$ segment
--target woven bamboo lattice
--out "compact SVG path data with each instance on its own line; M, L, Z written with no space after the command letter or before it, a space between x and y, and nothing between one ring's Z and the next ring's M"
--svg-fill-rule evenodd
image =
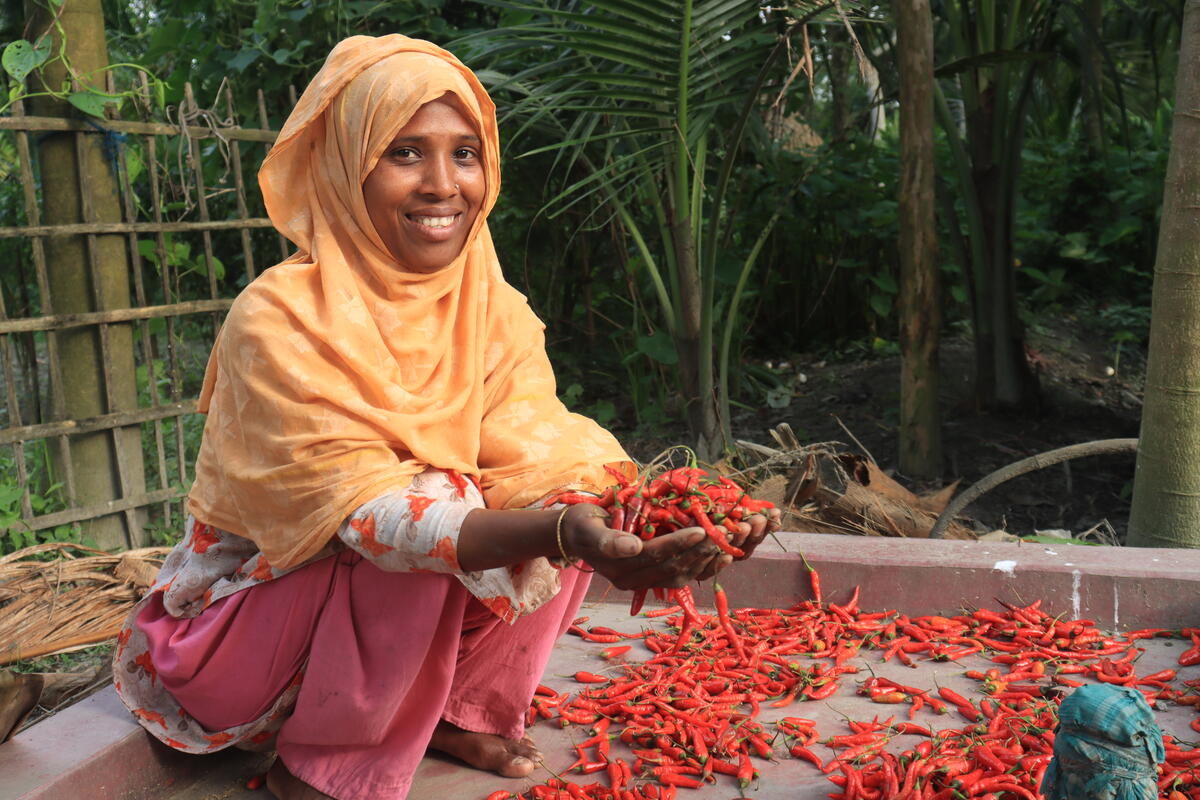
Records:
M77 649L114 638L129 611L151 584L169 548L161 547L137 549L114 555L90 548L66 543L48 543L23 549L0 559L0 665Z
M188 487L200 427L195 413L198 378L222 318L240 288L262 269L288 255L291 246L270 227L252 177L275 137L260 90L257 119L245 126L236 119L227 85L201 107L188 84L180 105L154 111L143 78L143 102L129 104L140 119L73 119L29 115L20 101L0 121L0 262L7 280L0 281L0 470L0 483L22 487L8 514L21 518L17 530L31 533L103 518L121 522L93 540L106 549L144 545L148 521L172 532L180 523L180 499ZM87 142L103 141L119 197L102 208L82 170L78 174L79 214L49 222L47 185L38 175L48 141L65 139L82 165ZM102 280L100 261L123 249L129 274L119 292ZM88 369L64 369L64 360L83 346L93 348L97 377L82 375ZM56 292L64 280L89 286L87 302L68 309ZM54 252L74 242L84 250L78 273L67 274ZM70 410L83 380L93 380L101 389L86 413ZM96 469L111 474L108 491L79 490ZM81 462L82 447L103 436L108 455ZM16 547L36 541L15 536Z

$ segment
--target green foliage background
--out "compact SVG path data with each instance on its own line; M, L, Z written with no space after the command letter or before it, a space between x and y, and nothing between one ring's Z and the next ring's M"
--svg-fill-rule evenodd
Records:
M742 310L735 347L732 398L736 404L761 407L780 384L762 362L813 352L850 358L896 341L898 144L895 124L873 130L870 111L878 106L895 119L895 72L880 68L878 94L870 95L849 40L837 26L812 27L815 74L790 82L775 113L804 127L802 142L773 132L767 115L755 120L745 163L736 170L728 204L740 212L722 242L716 277L724 286L733 281L764 220L781 209L784 216L770 235ZM1022 154L1015 247L1022 313L1029 317L1084 306L1093 309L1116 352L1133 358L1144 343L1162 183L1169 141L1174 51L1178 41L1178 3L1104 0L1104 147L1087 140L1080 119L1085 96L1079 73L1080 41L1064 12L1032 108ZM553 154L515 157L546 142L504 128L504 190L490 223L509 280L528 294L547 326L562 393L569 404L624 432L645 435L679 430L677 398L670 391L674 354L660 327L646 321L652 289L644 271L635 270L638 254L610 218L579 209L551 218L543 212ZM220 94L228 82L236 117L256 126L260 89L270 125L278 128L291 106L290 87L301 90L335 42L349 35L399 32L445 45L471 34L521 22L523 12L466 0L105 0L111 61L137 63L165 82L164 104L177 107L190 80L201 104L228 113ZM22 303L27 244L0 239L0 286L10 315L37 314L36 304ZM942 244L947 330L961 330L967 313L962 271L951 246ZM222 263L222 292L232 296L246 281L234 233L213 239ZM0 44L25 36L22 3L6 0L0 7ZM200 343L187 362L189 388L198 387L210 328L201 323L180 333ZM23 224L18 183L0 180L0 225ZM0 530L13 530L13 472L0 462ZM885 7L871 6L855 25L875 38L894 35ZM185 268L183 280L201 280L194 248L183 240L171 243L166 256ZM218 150L204 152L206 180L217 186L227 173ZM38 502L55 503L53 475L35 475ZM7 138L0 140L0 176L11 176L16 153ZM950 175L948 146L941 136L937 152L943 175ZM0 552L25 542L24 536L9 534ZM801 52L771 84L778 91ZM241 157L251 163L264 152L248 148ZM199 428L187 431L190 448L198 444ZM939 63L953 59L940 39ZM940 239L948 243L952 233L941 219ZM134 170L141 155L134 145L128 155ZM537 51L527 51L526 66L536 66ZM953 187L943 179L942 189L955 202ZM151 265L156 257L151 244L144 253ZM834 112L838 95L845 118Z

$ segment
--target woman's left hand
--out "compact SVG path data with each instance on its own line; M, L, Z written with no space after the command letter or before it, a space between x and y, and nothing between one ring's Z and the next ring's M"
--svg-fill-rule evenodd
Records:
M781 525L781 514L778 508L767 509L766 514L756 514L738 524L739 532L729 534L729 542L743 551L743 556L737 557L722 553L712 559L704 571L698 576L697 580L705 580L713 577L734 562L748 559L768 534L779 530Z

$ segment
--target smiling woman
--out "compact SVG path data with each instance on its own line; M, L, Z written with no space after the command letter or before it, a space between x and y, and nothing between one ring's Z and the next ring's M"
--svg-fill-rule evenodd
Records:
M559 402L539 320L502 275L486 223L500 184L495 107L474 75L446 50L400 36L354 37L338 45L302 96L258 174L270 220L298 247L293 257L263 273L235 300L210 358L200 406L208 414L184 536L121 632L113 667L119 694L145 728L171 747L199 754L233 746L278 750L266 784L277 797L401 800L427 747L510 777L528 776L540 754L524 734L524 716L555 641L575 616L589 576L568 566L582 562L625 588L671 587L714 574L729 563L696 527L646 541L608 527L606 515L590 504L544 508L544 499L568 490L596 492L634 467L612 435ZM757 516L732 538L748 555L765 534L767 521Z
M477 133L450 95L423 105L397 134L363 184L363 195L371 221L389 251L400 265L417 272L432 272L448 266L461 251L486 194L486 179L481 160L482 143Z

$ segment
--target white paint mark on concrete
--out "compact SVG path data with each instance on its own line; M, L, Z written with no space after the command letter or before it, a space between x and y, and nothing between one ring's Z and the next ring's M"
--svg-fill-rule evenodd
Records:
M993 570L1000 571L1010 576L1015 574L1014 570L1017 565L1017 561L1013 560L999 560L993 566Z
M1057 551L1052 550L1048 548L1045 548L1044 552L1049 555L1054 556L1058 555Z
M1081 616L1081 597L1080 593L1081 581L1081 571L1077 569L1072 571L1072 604L1073 618L1078 620Z
M1073 562L1064 562L1064 564L1062 565L1070 567L1074 566Z
M1119 626L1119 593L1118 584L1114 581L1113 588L1113 623L1114 627Z

